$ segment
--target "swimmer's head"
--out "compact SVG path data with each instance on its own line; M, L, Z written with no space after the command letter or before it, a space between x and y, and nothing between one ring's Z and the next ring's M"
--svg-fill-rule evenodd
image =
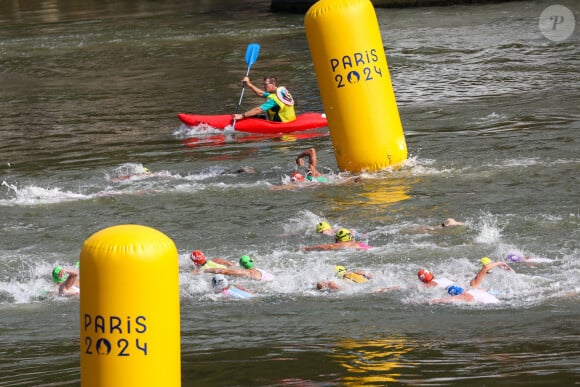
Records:
M52 273L52 277L54 282L58 284L62 283L67 279L68 275L68 274L65 273L64 268L60 266L56 266L53 270Z
M507 260L508 260L512 262L518 262L524 259L523 258L521 255L514 253L510 253L509 255L508 253Z
M224 289L228 287L228 281L223 274L216 274L212 279L212 286L213 290L215 293L219 293Z
M207 261L206 257L205 256L202 251L198 250L196 250L191 253L190 258L195 265L199 266L203 266Z
M77 261L75 265L76 268L79 269L80 269L80 261Z
M480 262L481 266L484 266L489 264L493 262L492 261L489 257L484 257L480 259Z
M293 172L290 177L290 181L293 182L303 182L305 178L303 174L299 172Z
M464 290L460 287L455 285L452 285L447 288L447 290L449 295L453 296L462 294Z
M239 261L239 265L246 269L250 269L254 268L254 263L251 257L247 255L243 255L240 259Z
M463 222L459 222L452 218L448 218L441 224L442 227L446 227L461 226L465 224Z
M319 222L316 227L316 232L319 233L323 233L324 231L331 230L331 228L330 224L325 221L321 221L323 222Z
M346 267L341 265L337 265L336 267L335 265L335 273L338 278L343 278L347 272L347 271Z
M335 235L335 241L338 242L345 242L352 241L353 237L351 231L347 229L343 228L337 231Z
M430 271L424 269L420 269L418 273L418 277L422 282L427 283L431 282L433 280L434 276Z

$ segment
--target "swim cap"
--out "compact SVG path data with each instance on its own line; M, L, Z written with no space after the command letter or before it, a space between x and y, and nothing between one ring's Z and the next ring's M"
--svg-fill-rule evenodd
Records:
M190 258L193 262L196 265L203 266L207 261L207 260L204 254L199 250L196 250L191 253Z
M449 295L453 296L462 294L464 290L460 287L455 285L450 285L447 290Z
M304 177L300 172L293 172L291 175L290 180L293 182L303 182L305 178Z
M228 287L228 281L223 274L216 274L212 279L212 287L215 293L219 293L224 289Z
M60 266L56 266L53 270L52 273L52 277L54 282L58 284L64 282L68 276L67 274L63 272L64 268Z
M340 229L336 232L335 237L336 242L345 242L353 240L353 237L349 229L341 228L343 229Z
M240 266L244 267L246 269L250 269L254 268L254 263L251 257L247 255L245 255L241 257L239 261Z
M484 257L480 259L480 262L482 266L488 265L488 264L492 263L492 260L488 257Z
M346 267L340 265L336 265L338 266L335 266L335 273L338 278L343 278L347 272L347 271Z
M80 261L77 261L75 265L76 268L79 269L80 269Z
M508 253L507 259L512 262L518 262L522 260L523 258L523 257L515 253L510 253L509 255Z
M319 223L318 223L316 227L316 231L317 233L321 233L327 230L331 230L331 226L327 222L323 221Z
M424 269L420 269L418 273L418 277L422 282L427 283L431 282L434 277L434 275L429 271Z

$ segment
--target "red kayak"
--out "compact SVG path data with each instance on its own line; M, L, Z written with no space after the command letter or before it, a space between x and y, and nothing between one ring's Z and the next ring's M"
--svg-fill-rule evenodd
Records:
M321 113L308 112L298 115L295 121L287 122L274 122L263 119L255 118L247 118L236 122L235 130L251 133L266 133L270 134L279 133L288 133L324 127L328 125L326 115ZM224 129L233 124L233 114L221 115L196 115L180 113L177 115L183 123L189 126L197 126L201 124L205 124L217 129Z

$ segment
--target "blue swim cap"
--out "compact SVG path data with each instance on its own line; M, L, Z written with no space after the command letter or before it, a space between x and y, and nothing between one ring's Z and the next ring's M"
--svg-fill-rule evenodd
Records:
M462 294L464 290L460 287L455 285L450 285L447 290L449 295L453 296Z

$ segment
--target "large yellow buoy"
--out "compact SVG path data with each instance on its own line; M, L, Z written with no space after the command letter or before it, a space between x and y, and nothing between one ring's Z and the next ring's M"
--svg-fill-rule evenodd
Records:
M81 281L80 310L81 386L125 386L129 387L144 386L181 386L180 349L180 307L178 255L174 242L160 231L148 227L136 225L118 225L97 232L88 238L83 245L80 257Z
M378 170L399 163L407 158L407 148L392 85L377 19L372 3L368 0L320 0L311 7L305 17L305 30L316 74L332 140L338 167L342 170L357 172L364 170Z

